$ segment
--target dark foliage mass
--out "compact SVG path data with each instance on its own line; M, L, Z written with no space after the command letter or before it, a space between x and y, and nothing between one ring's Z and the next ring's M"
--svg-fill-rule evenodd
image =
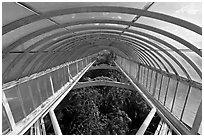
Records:
M128 135L135 134L140 127L143 122L150 111L150 108L137 91L133 91L121 88L105 86L97 86L93 87L90 87L72 90L68 94L55 110L59 124L63 134L90 135ZM101 78L125 83L129 83L129 82L120 71L112 70L93 70L88 72L81 78L81 82L85 81L101 79ZM114 66L114 54L110 52L103 52L97 57L94 66L102 64L105 64ZM160 118L156 115L153 119L145 134L153 134L159 122ZM49 128L48 132L53 133L53 128L46 124L47 129Z
M63 134L83 134L87 135L102 134L106 135L113 134L111 135L118 134L134 134L140 126L149 112L151 110L137 92L135 92L115 87L90 87L88 88L78 89L70 92L67 98L66 103L67 103L66 107L57 112L58 114L58 119L62 129Z

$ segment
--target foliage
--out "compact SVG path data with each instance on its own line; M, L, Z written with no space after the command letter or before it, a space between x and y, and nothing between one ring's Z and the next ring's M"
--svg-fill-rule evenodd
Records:
M140 126L142 122L145 118L149 111L149 109L145 102L141 98L138 93L120 88L112 87L91 87L87 88L79 89L71 91L68 95L69 100L66 100L67 106L56 113L59 115L57 116L60 123L61 129L62 127L63 134L82 134L86 135L101 134L105 135L116 134L130 134L132 129ZM138 120L138 126L132 125L134 121ZM134 116L130 115L134 110Z

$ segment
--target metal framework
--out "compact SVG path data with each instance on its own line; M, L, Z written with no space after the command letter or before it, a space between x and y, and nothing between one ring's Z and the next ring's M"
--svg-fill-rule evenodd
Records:
M147 11L154 2L150 2L140 9L116 6L86 6L55 10L47 12L41 12L26 3L13 3L32 13L19 19L8 18L13 20L2 27L2 40L5 41L10 37L11 44L3 46L2 52L3 72L2 70L3 96L2 101L5 120L11 131L9 134L22 134L30 128L30 134L46 134L43 124L43 117L49 113L54 124L55 134L61 134L61 132L53 110L73 86L74 88L95 85L107 85L127 88L132 89L130 85L120 83L108 82L91 82L78 84L74 86L78 80L88 69L112 69L121 70L128 78L153 109L139 130L137 134L143 134L156 111L162 119L155 134L172 134L172 130L178 134L198 134L202 119L202 100L201 96L202 86L202 72L197 62L192 60L192 57L185 54L185 50L189 51L198 58L202 59L202 50L195 46L188 40L160 28L135 22L140 18L156 19L156 20L175 25L201 37L202 35L202 28L190 22L168 15L157 12ZM120 19L89 19L75 20L63 23L59 23L53 18L58 17L63 17L64 15L81 14L86 15L90 13L113 13L130 15L134 15L133 19L129 21L125 21ZM117 56L116 63L119 68L103 67L90 67L98 52L105 49L114 52ZM29 25L44 20L48 20L52 24L35 30L22 37L16 38L12 32L18 32ZM17 100L18 114L13 112L16 111L12 105L14 99ZM184 50L178 49L171 41L180 44L185 48ZM172 41L162 40L159 35L168 39ZM27 97L32 101L26 102ZM24 50L17 50L24 46ZM187 64L191 69L183 66ZM195 81L194 76L196 74L197 81ZM3 11L5 17L8 14ZM30 110L35 110L32 114ZM171 55L170 51L175 53ZM28 110L26 105L31 109ZM192 108L191 104L195 104ZM40 37L41 39L35 40Z

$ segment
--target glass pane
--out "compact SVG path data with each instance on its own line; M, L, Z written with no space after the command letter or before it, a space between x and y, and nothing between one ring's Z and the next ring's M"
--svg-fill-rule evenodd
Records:
M23 103L24 108L26 115L30 114L34 109L33 100L30 93L31 92L29 88L28 87L28 82L23 83L18 85L19 92L20 92Z
M146 88L148 75L148 68L145 68L145 72L144 81L143 83L145 88Z
M45 83L46 79L46 77L44 76L42 76L38 78L38 82L40 90L41 96L43 102L48 98L48 94Z
M184 108L184 104L187 94L188 88L189 86L185 84L184 84L181 82L179 82L179 83L176 95L175 102L173 108L173 113L176 117L180 119L183 108L184 110L183 106Z
M130 68L130 74L133 78L135 74L135 65L131 60L130 63L131 61Z
M16 123L23 119L24 117L23 109L22 109L18 94L17 93L18 87L16 86L14 87L13 87L4 91L6 97L11 110L12 114L14 118L14 120Z
M83 68L85 68L87 64L86 63L86 59L84 59L83 62Z
M7 117L6 114L5 110L2 104L2 132L3 132L10 128L9 123L7 122L9 122Z
M168 84L168 80L169 78L165 76L163 76L161 88L160 93L159 101L163 104L164 104L164 101L167 89Z
M76 63L73 63L69 65L69 70L72 77L73 77L77 74Z
M174 96L176 88L177 81L171 78L169 84L167 94L165 105L167 108L167 109L171 110Z
M46 77L45 80L46 90L48 94L48 97L52 96L52 89L50 79L50 75L48 74L44 77Z
M39 90L39 86L38 88L37 83L38 79L33 79L35 80L31 80L29 83L29 84L31 91L32 96L33 96L35 107L37 107L42 103L41 99L42 101L40 91Z
M155 81L156 76L156 72L154 70L152 73L151 80L150 93L153 94L154 87L156 80Z
M64 68L64 72L66 80L66 82L69 82L69 77L68 70L68 66L65 66Z
M153 70L149 69L148 78L147 87L147 89L150 93L150 89L151 79L152 71Z
M83 68L83 61L79 61L78 63L78 67L79 73Z
M65 82L65 80L63 72L63 68L61 68L57 70L58 74L58 78L60 82L60 87L64 86Z
M53 83L54 91L55 92L57 92L60 88L60 84L58 78L57 72L55 69L55 71L51 73Z
M139 78L139 82L141 85L142 78L143 66L140 66Z
M189 95L185 108L184 113L182 119L183 123L184 122L191 127L192 127L194 119L195 119L195 116L197 112L199 106L202 99L202 91L199 89L192 87L191 87Z
M154 97L158 100L158 97L161 84L162 76L159 72L158 74L156 86L155 93Z

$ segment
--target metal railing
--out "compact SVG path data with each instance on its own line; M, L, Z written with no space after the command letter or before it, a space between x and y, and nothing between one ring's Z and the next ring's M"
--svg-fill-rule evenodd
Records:
M34 74L29 77L23 78L17 81L10 82L3 85L3 90L2 97L3 95L2 104L2 130L3 134L23 134L31 127L37 123L42 116L49 112L50 109L59 104L61 100L65 97L68 92L91 66L93 63L92 59L95 54L85 58L77 60L73 62L69 62L64 64L42 72Z
M192 81L188 81L187 79L171 74L165 72L142 64L119 56L116 57L116 62L131 78L152 102L157 108L157 111L163 116L166 123L170 124L172 129L177 130L176 133L185 134L201 134L202 109L202 87L201 83L199 83Z

